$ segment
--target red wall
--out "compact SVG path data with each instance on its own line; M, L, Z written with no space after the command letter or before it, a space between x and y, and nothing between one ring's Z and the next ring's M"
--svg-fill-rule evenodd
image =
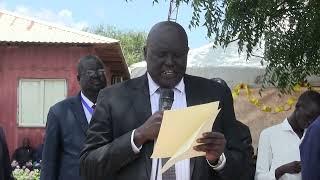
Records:
M93 48L87 47L57 46L32 45L28 46L0 46L0 125L4 128L9 148L10 154L20 145L23 138L26 137L30 138L32 144L35 148L42 141L44 133L44 128L28 128L18 127L17 120L18 101L17 90L20 77L21 78L62 78L67 80L68 96L75 95L79 90L79 88L76 76L77 71L76 66L79 59L81 57L88 54L95 54Z

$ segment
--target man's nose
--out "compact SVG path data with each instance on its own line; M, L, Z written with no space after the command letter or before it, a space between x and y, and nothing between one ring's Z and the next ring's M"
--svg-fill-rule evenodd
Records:
M170 66L172 66L174 63L174 55L170 53L169 52L165 61L165 65Z
M99 74L96 70L93 74L92 72L91 78L98 78L99 76Z

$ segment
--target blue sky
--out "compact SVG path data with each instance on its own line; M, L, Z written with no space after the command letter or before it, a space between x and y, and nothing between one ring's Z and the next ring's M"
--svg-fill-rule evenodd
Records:
M160 3L153 5L151 0L134 0L127 2L124 0L68 0L70 1L62 0L0 0L0 8L15 12L19 14L31 16L44 20L53 22L69 26L80 29L87 26L94 26L100 24L113 25L120 29L144 31L148 32L152 25L159 21L167 20L169 5L169 0L159 0ZM180 6L177 21L186 28L189 38L189 46L192 48L197 48L210 42L206 36L206 27L200 27L189 30L188 27L192 14L192 9L187 5Z

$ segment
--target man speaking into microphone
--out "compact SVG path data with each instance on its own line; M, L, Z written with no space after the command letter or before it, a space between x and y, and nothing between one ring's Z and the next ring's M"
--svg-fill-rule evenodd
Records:
M189 49L187 35L182 26L174 22L164 21L153 26L148 35L146 45L144 49L144 56L147 63L147 73L142 76L105 89L100 92L96 108L87 133L87 139L81 155L81 175L88 180L104 180L111 175L117 180L226 180L237 180L244 173L248 173L248 159L235 128L235 117L230 89L210 80L185 74L187 63L187 56ZM205 103L219 101L221 110L213 126L213 130L204 134L198 141L201 145L195 146L194 150L205 152L205 156L188 159L178 162L163 174L159 173L159 168L165 163L166 159L151 159L154 143L158 136L163 116L163 110L184 108Z

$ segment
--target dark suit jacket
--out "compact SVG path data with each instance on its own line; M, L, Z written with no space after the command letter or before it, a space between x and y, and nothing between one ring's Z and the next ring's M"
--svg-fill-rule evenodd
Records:
M47 119L46 135L44 144L41 167L41 180L80 180L79 167L80 159L80 152L82 148L86 138L86 132L88 128L88 123L82 106L80 96L80 92L78 96L70 97L56 104L50 108Z
M133 130L143 124L151 114L147 76L144 76L124 82L120 84L105 89L101 91L98 97L98 103L89 128L86 143L81 155L81 175L88 180L102 180L109 175L113 175L116 180L150 180L150 175L152 162L150 158L153 148L153 141L143 145L140 153L136 154L132 150L130 138ZM221 110L214 124L214 129L223 133L229 142L225 154L227 158L227 162L223 171L219 172L215 172L207 163L204 157L192 158L190 161L190 171L192 180L205 180L236 179L241 172L245 171L246 163L246 155L240 145L240 140L237 140L237 136L235 128L235 118L232 99L230 90L223 87L218 83L202 78L186 75L184 79L187 103L188 106L197 105L214 101L220 101Z
M239 138L242 144L242 148L247 154L248 161L249 163L249 167L248 167L246 172L244 172L239 176L238 180L253 180L254 178L255 173L256 165L253 158L254 154L254 150L252 144L252 139L249 127L241 122L240 121L236 121L236 126L238 131Z
M320 133L320 116L309 126L303 141L300 146L301 164L302 172L302 180L319 180L320 178L320 173L319 169L320 165L320 145L319 141Z
M3 180L13 180L12 173L12 171L10 163L10 159L7 145L4 132L1 126L0 128L0 179Z

